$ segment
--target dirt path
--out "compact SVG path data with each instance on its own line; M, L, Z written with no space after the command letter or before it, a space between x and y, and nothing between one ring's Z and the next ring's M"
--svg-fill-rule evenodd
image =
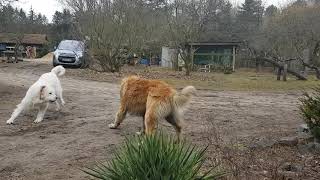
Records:
M16 64L8 64L0 63L0 175L1 179L89 179L86 175L78 169L91 165L96 161L102 161L111 157L117 145L122 142L125 135L131 135L140 129L141 118L135 117L128 117L119 130L109 130L106 124L112 122L119 102L118 84L84 80L67 75L61 79L65 98L67 104L60 114L55 112L53 105L48 111L43 122L39 124L33 124L35 112L28 113L18 117L15 125L9 127L5 124L16 104L18 104L29 86L38 79L41 74L48 71L52 68L48 63L30 62L24 62ZM245 143L260 137L276 137L294 134L297 126L302 122L297 110L297 94L250 92L215 92L201 91L198 96L192 101L191 106L185 115L186 128L185 134L192 142L205 143L204 136L209 122L214 122L215 126L222 132L221 136L226 139L238 138ZM172 131L168 124L161 122L161 126Z

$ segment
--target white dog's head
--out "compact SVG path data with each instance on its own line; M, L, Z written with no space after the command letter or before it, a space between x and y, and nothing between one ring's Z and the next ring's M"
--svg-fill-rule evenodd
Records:
M41 86L40 91L40 100L46 102L55 102L58 98L55 93L54 89L49 86Z

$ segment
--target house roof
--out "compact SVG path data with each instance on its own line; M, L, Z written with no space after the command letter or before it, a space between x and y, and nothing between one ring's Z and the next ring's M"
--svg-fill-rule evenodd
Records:
M189 43L189 45L196 46L238 46L242 43L241 42L233 41L231 42L195 42Z
M23 34L20 36L23 36L22 43L22 44L26 44L41 45L48 43L48 42L46 34ZM12 33L0 33L0 43L16 43L17 39L19 36L18 34Z

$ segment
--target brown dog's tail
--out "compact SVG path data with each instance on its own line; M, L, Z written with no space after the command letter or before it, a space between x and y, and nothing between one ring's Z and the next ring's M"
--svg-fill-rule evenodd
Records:
M181 92L176 93L173 97L173 103L176 107L181 108L185 107L190 101L192 96L195 95L196 91L196 89L192 86L188 86L184 88L183 88Z

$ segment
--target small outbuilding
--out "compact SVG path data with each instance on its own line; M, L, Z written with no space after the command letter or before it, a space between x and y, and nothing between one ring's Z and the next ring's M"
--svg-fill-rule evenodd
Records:
M237 49L240 44L240 42L196 42L188 44L197 51L194 52L193 63L195 65L213 65L225 67L231 67L234 72L235 68L236 58L236 53Z
M237 47L238 48L240 44L240 42L236 42L232 41L234 42L197 42L189 43L190 46L195 50L193 58L193 64L196 66L209 65L214 66L227 67L232 68L233 72L235 69ZM172 63L175 58L176 60L176 56L175 54L177 51L168 47L163 47L162 50L161 65L165 67L172 67Z
M43 34L25 34L5 33L0 33L0 53L3 55L10 55L14 53L15 49L16 47L17 49L17 43L19 46L19 50L22 51L22 54L27 56L30 51L32 56L36 57L36 52L37 52L41 51L48 42L47 35Z

